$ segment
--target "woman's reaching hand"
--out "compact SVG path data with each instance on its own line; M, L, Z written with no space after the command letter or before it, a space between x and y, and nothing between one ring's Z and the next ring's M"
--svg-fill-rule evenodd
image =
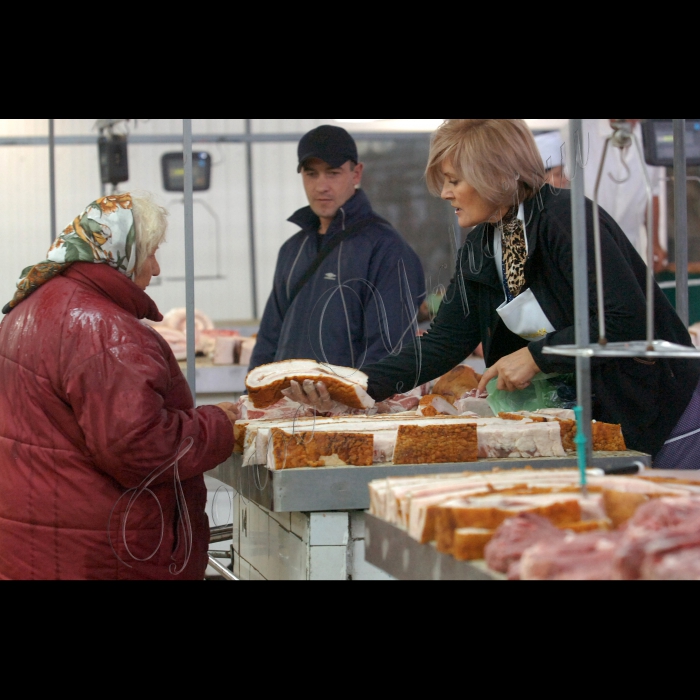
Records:
M234 428L237 421L241 420L241 410L239 405L227 402L216 405L219 408L225 412L231 423Z
M529 387L533 378L541 371L535 362L528 348L525 348L503 358L492 367L486 371L482 378L478 388L480 392L485 391L488 384L493 378L498 377L498 390L511 392L525 389Z

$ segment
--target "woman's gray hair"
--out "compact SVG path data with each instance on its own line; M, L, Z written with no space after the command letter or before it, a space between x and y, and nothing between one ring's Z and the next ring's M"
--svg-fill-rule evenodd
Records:
M153 195L147 192L132 192L133 211L136 235L136 245L137 253L135 275L139 274L145 262L165 241L169 214L166 209L155 203Z

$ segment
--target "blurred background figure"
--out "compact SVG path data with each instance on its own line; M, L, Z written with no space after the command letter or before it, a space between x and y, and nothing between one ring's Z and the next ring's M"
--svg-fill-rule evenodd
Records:
M617 149L609 149L599 195L599 205L614 218L647 264L647 235L653 235L655 244L654 269L658 273L668 266L668 254L660 242L660 192L662 179L665 175L665 169L647 166L645 162L641 161L637 149L633 146L622 152ZM584 119L583 158L585 166L586 195L593 200L598 172L606 139L612 134L611 119ZM651 181L654 198L654 215L652 223L647 221L647 195L643 168L647 169ZM628 119L634 126L635 133L642 143L641 119Z
M570 188L570 182L564 172L564 166L566 147L562 134L558 131L537 135L536 142L546 169L547 183L553 187L559 189L566 189Z

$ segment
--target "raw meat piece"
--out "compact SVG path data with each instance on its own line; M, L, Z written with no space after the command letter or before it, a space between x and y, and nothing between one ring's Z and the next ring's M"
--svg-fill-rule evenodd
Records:
M163 324L177 330L182 332L186 332L186 309L182 308L172 310L165 315L163 320ZM195 329L199 331L212 330L215 328L214 324L208 316L199 310L195 310Z
M700 532L700 498L664 498L658 499L641 506L634 517L627 524L622 541L615 557L614 568L614 579L627 581L640 580L648 547L668 536L683 535L690 531Z
M549 520L532 514L527 513L507 520L498 530L485 551L487 565L493 570L506 575L513 564L519 563L525 551L531 547L541 542L558 542L566 538L566 534L559 529L553 526Z
M667 497L680 497L689 495L687 488L675 485L671 486L662 485L640 479L627 479L620 477L592 477L590 485L595 488L600 485L603 490L605 509L615 528L619 528L631 519L641 507L651 500Z
M457 416L458 412L453 405L449 403L447 399L437 395L428 395L419 400L418 414L424 417L434 417L442 415L448 415Z
M214 340L214 344L213 365L222 366L234 365L235 361L235 354L237 345L240 341L234 336L217 336Z
M609 451L614 452L627 450L626 444L623 436L621 426L609 424L593 422L592 429L593 447L594 451ZM576 445L574 441L577 434L577 426L575 421L563 420L559 419L564 449L568 452L576 452Z
M637 528L651 532L659 532L667 528L674 527L700 515L700 498L662 498L654 501L640 508L628 526L628 533Z
M522 497L507 497L497 496L448 502L438 508L437 523L437 542L438 550L445 553L452 553L455 530L463 528L478 528L496 530L508 519L524 513L530 513L544 517L555 525L580 522L582 514L579 499L569 494L553 494Z
M246 464L265 465L271 428L276 427L291 432L303 430L326 432L356 432L377 434L379 432L391 432L395 442L400 426L407 425L433 429L431 434L435 440L445 440L449 433L448 428L461 425L478 426L478 421L469 418L451 417L428 419L412 414L406 415L394 415L361 416L321 417L292 420L256 422L248 425L243 445L244 459Z
M466 398L456 401L454 405L459 415L474 414L480 417L494 417L494 414L489 404L487 399L477 398Z
M694 538L695 546L678 548L678 542L673 543L671 547L674 551L657 551L651 556L646 559L643 567L642 580L657 581L700 581L700 543Z
M257 338L242 338L238 343L236 355L236 364L241 366L248 367L250 364L253 352L257 342Z
M452 405L468 392L478 389L481 378L470 366L460 365L442 378L434 385L432 393L445 397Z
M393 461L397 434L392 431L378 431L374 433L374 464L391 464Z
M562 457L566 456L561 439L561 432L557 423L537 423L505 421L499 423L489 424L479 427L479 458L490 459L515 458Z
M484 559L484 550L494 536L494 531L472 528L470 529L460 529L455 532L455 538L453 548L453 555L457 561L476 561Z
M423 387L419 387L409 393L397 395L377 405L376 407L379 414L395 414L413 411L418 407L422 395Z
M526 412L506 413L502 412L497 416L504 420L519 422L525 421L528 419L534 423L542 423L549 422L548 418L542 416L538 416L530 412Z
M294 380L302 384L306 379L325 384L333 400L345 406L357 409L374 408L375 402L366 393L369 377L355 369L323 365L311 360L291 360L259 367L251 372L246 380L249 396L257 408L266 408L280 401L283 397L282 391L288 389Z
M434 426L425 427L410 425L402 425L398 430L398 434L394 456L394 464L399 465L422 464L434 464L476 462L478 458L478 447L477 426L473 424L464 424L446 423L436 420Z
M278 429L272 429L272 469L277 470L313 467L346 466L372 466L374 451L372 435L333 433L303 432L292 435Z
M219 329L207 330L197 331L196 336L196 349L197 353L209 357L215 357L217 339L222 338L231 339L240 338L239 333L235 331Z
M570 421L575 421L575 414L573 410L567 409L540 409L534 412L537 414L542 415L555 419Z
M570 535L560 542L540 542L524 552L520 565L520 575L522 581L564 581L568 580L575 581L612 580L614 555L622 535L618 533L594 533L583 535Z

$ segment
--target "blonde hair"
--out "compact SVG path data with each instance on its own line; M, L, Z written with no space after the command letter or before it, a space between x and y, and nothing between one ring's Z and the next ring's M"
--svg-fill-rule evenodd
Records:
M165 241L169 214L167 210L154 202L153 195L147 192L131 193L133 205L133 211L136 236L136 248L137 252L135 274L139 274L146 260L155 253L159 246Z
M484 198L498 207L516 205L533 198L546 182L546 173L543 161L533 135L523 119L448 119L440 126L432 138L429 161L426 172L428 187L432 194L440 197L444 182L442 167L446 160L450 160L457 173Z

